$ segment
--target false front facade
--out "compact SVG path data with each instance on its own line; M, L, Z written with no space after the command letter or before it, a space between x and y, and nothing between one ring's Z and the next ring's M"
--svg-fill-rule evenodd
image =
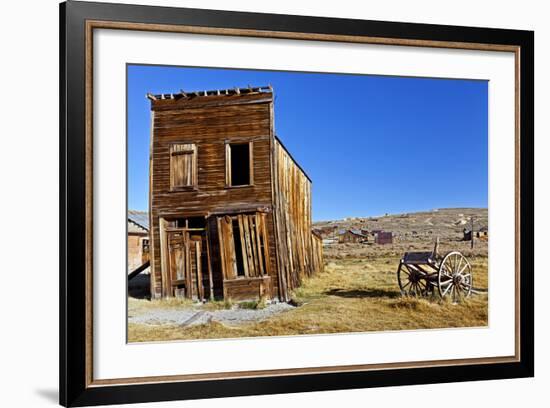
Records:
M289 300L291 291L306 278L322 268L322 247L320 239L311 232L311 181L273 133L273 93L271 87L261 87L155 95L148 95L151 102L150 207L151 242L151 293L154 298L177 296L198 300L226 299L239 300L259 298Z

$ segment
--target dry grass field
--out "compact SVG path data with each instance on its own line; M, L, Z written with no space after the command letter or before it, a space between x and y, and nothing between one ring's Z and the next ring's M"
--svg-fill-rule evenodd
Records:
M427 329L459 327L477 327L487 325L488 307L488 293L474 294L463 304L452 304L435 296L421 299L401 296L396 282L396 270L400 256L390 255L376 256L372 255L359 258L349 256L327 257L324 272L308 280L294 293L293 303L297 306L263 320L235 325L229 325L214 321L203 324L188 326L172 324L148 324L128 323L128 341L133 342L272 336L305 335L331 333ZM262 304L233 305L229 302L216 302L200 306L181 300L152 301L129 299L129 317L160 309L179 310L187 308L203 308L210 310L245 307L262 309ZM487 290L487 256L477 255L469 258L473 268L475 288ZM391 248L385 247L389 253Z
M441 209L433 211L321 222L315 224L316 229L330 226L335 231L352 228L377 229L394 232L394 244L379 245L370 241L366 243L335 243L324 247L324 271L304 282L293 294L292 306L285 304L267 305L263 302L244 302L236 305L229 301L219 301L202 304L194 304L186 300L175 299L150 301L129 298L128 341L133 342L273 336L305 335L335 333L487 326L488 322L488 241L478 239L473 250L468 242L462 241L464 228L469 227L470 217L474 216L477 228L487 225L488 218L487 209ZM439 254L454 250L461 251L472 263L473 285L477 292L461 304L454 304L435 295L429 298L403 297L399 290L396 273L401 258L406 251L432 251L435 237L440 237ZM323 238L331 238L330 232Z

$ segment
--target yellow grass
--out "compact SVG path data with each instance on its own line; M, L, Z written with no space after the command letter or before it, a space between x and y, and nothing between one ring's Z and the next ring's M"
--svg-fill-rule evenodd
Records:
M193 327L167 326L156 326L130 323L128 327L129 340L133 342L248 337L353 332L487 326L488 294L474 294L464 303L455 305L436 296L426 299L402 297L397 286L396 271L400 258L387 256L370 259L358 259L350 258L329 260L322 273L306 281L293 295L294 302L300 306L260 322L250 323L235 327L228 327L216 322ZM171 300L167 301L138 301L130 299L129 314L140 313L150 308L175 308L189 305L188 301ZM474 276L474 288L487 289L487 257L479 256L471 259ZM227 307L222 301L209 305L212 309Z

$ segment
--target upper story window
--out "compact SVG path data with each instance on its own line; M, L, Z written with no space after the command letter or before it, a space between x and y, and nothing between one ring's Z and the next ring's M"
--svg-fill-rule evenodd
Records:
M172 190L175 190L185 188L191 188L197 186L197 150L195 144L172 144L170 147L170 185Z
M252 142L226 143L226 175L227 185L231 187L240 186L247 186L253 184L253 167Z

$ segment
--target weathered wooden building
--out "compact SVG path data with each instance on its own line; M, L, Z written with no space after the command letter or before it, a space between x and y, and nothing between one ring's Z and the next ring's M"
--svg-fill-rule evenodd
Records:
M487 240L488 238L488 227L481 227L479 230L474 232L474 237L483 240ZM471 241L472 237L472 231L469 229L464 228L463 231L463 241Z
M151 241L151 293L154 298L176 296L202 300L224 297L236 300L260 298L289 300L291 291L304 279L322 268L322 246L320 238L312 234L311 203L311 181L274 133L273 93L270 86L169 94L147 95L151 102L150 209Z
M344 231L338 236L339 243L361 243L368 242L368 236L363 234L360 230L354 229L349 229Z
M129 210L128 213L127 236L127 265L129 273L136 269L149 260L149 217L147 212Z

